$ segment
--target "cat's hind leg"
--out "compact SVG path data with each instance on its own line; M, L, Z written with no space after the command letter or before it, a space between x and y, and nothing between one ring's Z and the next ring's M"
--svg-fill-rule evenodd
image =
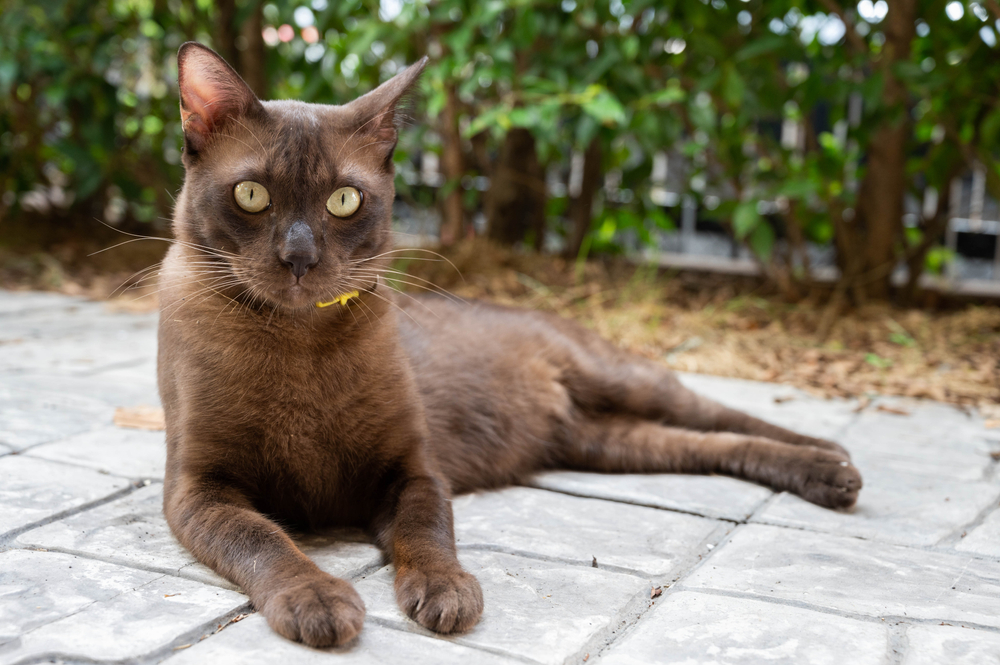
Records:
M667 473L722 474L757 482L778 491L788 491L818 505L831 508L847 508L855 503L862 485L860 473L840 453L811 446L793 445L758 436L725 432L697 432L625 416L580 416L560 443L560 462L570 469L615 473Z
M766 438L789 444L833 451L850 459L849 453L838 443L797 433L728 407L692 391L683 385L672 371L648 360L618 352L611 357L600 355L578 356L564 375L564 384L575 403L589 413L614 413L633 416L677 427L705 432L730 432Z

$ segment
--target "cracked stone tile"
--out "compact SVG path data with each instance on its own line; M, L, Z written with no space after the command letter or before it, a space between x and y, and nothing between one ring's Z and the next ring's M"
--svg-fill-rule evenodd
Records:
M883 663L888 641L888 629L884 626L804 609L754 600L683 591L670 595L640 619L639 623L602 655L600 663L608 665L629 665L667 663L718 663L755 665L763 662L780 664L839 665L843 663L879 665Z
M949 405L917 400L881 398L877 404L889 404L907 411L909 416L878 411L876 405L869 406L843 434L842 441L849 448L856 464L875 469L961 481L979 481L984 479L984 473L991 464L989 439L992 431L985 428L980 416L970 416Z
M368 621L356 641L343 648L316 650L283 638L270 629L261 615L255 614L192 646L165 661L171 665L201 665L205 663L216 665L269 665L280 662L308 665L313 663L345 665L381 665L385 663L406 663L410 665L498 665L512 663L510 659L456 644L451 639L426 636L390 629Z
M109 427L76 435L58 442L42 445L31 449L26 456L66 462L130 478L163 478L166 455L165 436L164 432Z
M0 441L15 450L22 450L31 446L68 437L76 434L112 424L113 410L107 403L86 396L59 392L53 389L39 390L9 383L0 387Z
M151 569L230 589L236 588L195 559L173 536L162 512L162 485L154 484L138 490L118 500L21 534L15 542L20 546L44 548L83 554L127 565ZM322 569L340 577L351 577L378 564L382 557L375 546L368 543L345 540L353 534L302 536L296 539L304 553L313 558Z
M484 648L548 664L562 663L598 632L611 629L616 616L640 591L648 594L650 583L640 578L598 569L528 559L499 553L464 550L458 555L466 571L476 576L483 588L485 608L481 622L468 633L452 638L456 643ZM369 615L423 632L419 625L403 615L396 605L393 590L394 568L387 566L357 583L356 587L366 604Z
M981 524L970 531L963 537L955 548L960 551L965 552L975 553L1000 559L1000 508L996 508L988 514Z
M1000 665L1000 634L954 626L930 626L921 625L909 627L906 632L907 649L902 665L939 665L943 663L950 665Z
M531 486L588 497L642 505L737 521L746 520L772 493L770 489L747 482L723 476L702 476L671 474L607 474L558 471L538 475L529 482Z
M783 493L751 519L756 522L797 527L896 543L924 546L934 545L963 525L971 522L985 509L1000 498L1000 485L988 482L957 481L947 477L936 478L928 475L917 475L880 468L874 460L867 463L858 462L865 482L857 504L850 512L829 510L807 502L796 496Z
M729 542L719 548L682 583L687 589L716 589L760 597L800 602L832 610L879 617L894 616L940 621L967 622L1000 627L1000 615L996 610L1000 589L1000 564L966 555L935 552L839 536L759 525L745 525L737 528Z
M715 521L679 513L577 497L546 491L520 487L459 497L454 500L456 538L460 547L472 545L497 547L510 551L525 552L589 565L595 557L599 566L609 565L656 577L666 576L720 524Z
M840 439L838 434L856 418L854 401L819 399L790 386L706 375L678 373L678 377L685 386L694 391L730 407L744 411L774 424L813 436L831 439ZM853 451L850 443L840 442Z
M97 601L104 601L126 591L147 584L161 575L156 573L125 568L108 563L86 559L66 554L20 550L8 550L0 554L0 624L0 658L12 649L11 643L27 632L72 614Z
M8 455L0 458L0 534L5 533L62 512L106 497L129 486L129 480L99 473L92 470L19 455Z
M161 575L152 580L123 589L117 595L91 603L79 611L29 631L0 648L0 663L13 663L30 658L48 657L56 659L121 660L134 659L167 646L179 637L193 631L214 629L214 622L248 603L242 594L176 577Z

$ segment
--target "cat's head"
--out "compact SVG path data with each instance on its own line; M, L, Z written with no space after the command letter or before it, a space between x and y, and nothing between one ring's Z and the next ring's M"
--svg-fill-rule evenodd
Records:
M427 59L422 60L367 94L343 106L309 104L293 101L260 101L227 62L213 51L197 43L185 43L177 53L186 176L175 214L175 234L188 248L206 247L205 261L226 264L215 268L233 273L225 287L286 309L306 308L353 290L364 290L375 283L374 262L364 262L391 249L391 211L395 193L393 155L397 140L398 106L417 79Z

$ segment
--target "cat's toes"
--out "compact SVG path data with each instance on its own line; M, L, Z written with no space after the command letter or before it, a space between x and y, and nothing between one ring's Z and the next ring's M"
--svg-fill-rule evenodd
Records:
M398 571L395 584L397 603L410 617L428 629L441 633L463 632L469 630L478 622L483 610L483 597L479 583L474 577L457 567L448 569L424 571L412 568L403 568Z
M804 499L821 506L831 508L848 508L855 504L863 484L859 470L836 454L822 454L810 461L803 469L803 477L799 493Z
M273 630L286 638L304 643L312 647L326 647L342 645L352 640L361 630L365 614L365 607L361 598L348 582L325 574L319 574L305 579L297 579L267 600L260 609Z

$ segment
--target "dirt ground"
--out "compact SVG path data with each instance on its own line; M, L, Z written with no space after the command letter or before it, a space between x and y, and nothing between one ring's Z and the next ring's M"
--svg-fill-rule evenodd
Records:
M575 319L617 344L679 370L791 384L821 396L865 397L876 393L933 399L977 408L1000 427L1000 306L993 304L954 304L934 310L896 308L882 303L842 312L824 340L816 333L824 309L815 302L786 303L758 280L665 271L614 260L589 262L582 266L553 257L511 252L473 240L444 251L442 256L420 250L399 252L397 286L402 292L443 291L464 298L483 298L502 303L553 311ZM133 310L156 309L155 280L150 278L138 288L123 288L139 279L132 273L156 263L166 243L151 242L110 252L111 257L68 266L52 256L13 257L0 255L0 284L9 288L43 288L98 299L112 298L111 307Z

